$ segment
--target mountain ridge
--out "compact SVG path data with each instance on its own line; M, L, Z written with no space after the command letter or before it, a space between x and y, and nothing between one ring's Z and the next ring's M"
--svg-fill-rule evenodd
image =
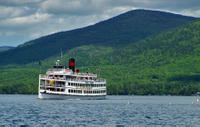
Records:
M25 64L36 61L43 60L47 58L60 52L61 48L65 52L66 52L75 47L83 45L93 44L97 44L110 46L123 45L130 43L132 43L165 30L180 26L189 22L196 20L197 18L185 16L169 13L157 11L141 10L134 10L128 12L104 21L97 23L93 25L82 28L69 31L61 32L45 36L28 42L18 47L8 51L0 53L1 60L0 65L11 64Z

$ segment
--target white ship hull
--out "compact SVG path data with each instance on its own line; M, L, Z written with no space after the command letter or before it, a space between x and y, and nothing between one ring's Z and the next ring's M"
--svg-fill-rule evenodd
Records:
M72 100L70 99L75 100L101 100L106 98L106 95L91 96L87 95L70 95L64 94L60 95L56 94L44 93L39 93L38 98L41 99L50 99L65 100Z

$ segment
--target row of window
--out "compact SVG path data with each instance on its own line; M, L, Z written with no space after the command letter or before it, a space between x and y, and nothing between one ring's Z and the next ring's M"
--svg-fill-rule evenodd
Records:
M47 88L45 89L44 87L40 87L41 90L47 90L57 92L64 92L66 90L63 89L61 89L57 88L59 89L53 88Z
M61 84L47 84L43 85L45 84L40 84L41 87L65 87L65 85Z
M68 92L71 93L82 93L82 90L73 90L69 89Z
M72 83L68 83L69 86L74 86L87 87L85 86L94 87L103 87L107 85L105 84L86 84Z
M95 94L102 93L106 93L106 90L95 90L93 91L89 90L91 91L85 90L84 89L84 93L89 94L93 94L91 93Z
M102 93L106 93L106 90L92 90L94 91L90 90L84 90L84 93L87 94L95 94ZM71 93L82 93L82 90L73 90L69 89L68 92Z
M43 84L48 84L53 85L51 84L61 85L65 85L65 82L60 81L48 80L41 80L40 83Z

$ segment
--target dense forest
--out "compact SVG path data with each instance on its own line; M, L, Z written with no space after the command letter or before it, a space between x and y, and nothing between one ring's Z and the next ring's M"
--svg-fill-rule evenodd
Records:
M77 67L81 71L87 71L97 73L97 69L100 68L99 77L104 77L107 81L107 89L108 94L125 95L129 94L144 95L190 95L194 94L200 90L200 21L194 21L188 20L188 23L181 23L173 28L169 27L169 28L158 31L145 37L128 42L124 39L120 40L120 44L110 44L110 45L103 43L90 43L76 46L66 50L59 48L59 50L63 50L64 54L62 59L62 63L65 64L68 62L68 58L73 57L77 60ZM38 81L38 75L40 71L37 59L27 63L19 64L15 62L0 66L0 93L37 93ZM60 53L58 52L42 60L42 68L41 73L45 73L46 69L52 66L57 59L60 59ZM117 18L112 18L109 22L117 20L120 20ZM26 58L22 53L22 58ZM11 51L20 50L20 48ZM129 37L134 34L130 33ZM163 13L159 13L159 15L163 15ZM170 15L167 12L166 15ZM105 24L108 22L102 22ZM117 40L113 40L114 43ZM51 51L50 47L49 51Z

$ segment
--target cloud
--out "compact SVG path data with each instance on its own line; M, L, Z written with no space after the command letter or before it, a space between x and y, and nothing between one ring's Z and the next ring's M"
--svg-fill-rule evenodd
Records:
M107 7L104 1L105 0L95 0L97 1L91 0L58 0L48 0L44 2L43 1L41 8L41 9L43 12L47 12L55 14L74 15L80 15L78 16L86 15L97 14L103 12L103 10ZM103 5L105 6L102 6Z
M98 22L112 17L133 9L147 9L160 10L177 13L190 16L200 17L200 7L199 0L0 0L0 30L1 36L0 41L0 45L7 45L9 40L9 44L13 45L17 45L26 41L45 35L61 31L64 31L86 26L91 25Z
M199 0L123 0L125 1L121 0L107 0L110 1L110 5L115 6L132 6L142 8L147 8L162 9L171 11L173 10L178 11L176 10L189 9L193 9L198 8L198 9L200 8L199 5Z
M30 15L35 13L37 11L32 8L28 7L20 7L20 8L18 7L0 6L0 11L1 9L0 14L0 20L3 20L16 17L20 17Z
M0 5L5 6L28 6L26 5L31 6L38 4L39 4L45 0L0 0Z
M35 14L27 16L19 17L10 18L3 20L0 21L0 27L3 28L24 28L24 27L26 28L32 25L34 25L38 24L47 20L50 16L49 14L45 14L35 13Z

